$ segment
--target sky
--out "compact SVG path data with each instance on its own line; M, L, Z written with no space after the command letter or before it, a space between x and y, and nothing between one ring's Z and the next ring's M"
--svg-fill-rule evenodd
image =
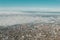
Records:
M0 0L0 15L4 10L4 12L8 12L7 13L15 10L14 14L17 10L19 11L20 10L27 11L25 10L34 11L42 11L40 10L45 11L55 11L60 12L60 0Z

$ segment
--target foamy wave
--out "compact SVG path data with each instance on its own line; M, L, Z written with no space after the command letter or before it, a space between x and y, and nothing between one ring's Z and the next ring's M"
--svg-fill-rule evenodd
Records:
M9 25L18 24L29 23L33 22L34 23L53 23L57 20L54 20L57 18L51 17L43 17L35 16L37 17L29 16L10 16L6 17L1 17L0 20L0 25ZM58 17L57 22L59 19Z

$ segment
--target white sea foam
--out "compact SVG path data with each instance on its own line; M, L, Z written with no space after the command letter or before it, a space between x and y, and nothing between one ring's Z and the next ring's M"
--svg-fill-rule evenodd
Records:
M37 17L31 16L23 16L17 15L19 16L10 16L4 17L0 17L0 25L12 25L17 24L30 23L32 22L37 23L42 23L40 22L47 23L51 23L55 22L56 21L55 18L53 17L47 17L35 16ZM59 21L59 18L58 19ZM52 19L53 19L53 20L52 21ZM55 21L54 21L54 20L55 20Z

